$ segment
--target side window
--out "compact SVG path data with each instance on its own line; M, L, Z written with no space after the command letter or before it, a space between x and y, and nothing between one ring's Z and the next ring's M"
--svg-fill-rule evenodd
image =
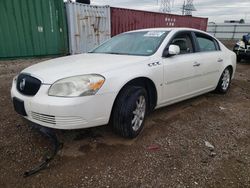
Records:
M191 38L189 34L187 33L183 34L180 34L176 36L175 37L172 41L171 44L176 45L180 47L180 54L184 54L193 53L194 51L194 50Z
M218 50L218 48L214 40L213 38L212 40L212 38L197 34L196 35L197 41L200 48L200 50L201 52L216 51Z

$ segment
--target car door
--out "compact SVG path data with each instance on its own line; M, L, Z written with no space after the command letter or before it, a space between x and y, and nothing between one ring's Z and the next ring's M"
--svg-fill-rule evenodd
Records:
M201 72L202 76L201 82L199 83L198 88L201 88L195 92L197 92L209 90L214 89L216 86L220 77L220 71L224 60L223 53L220 49L218 42L212 37L203 33L195 32L195 39L197 43L200 57L200 61L199 59L200 64L199 68Z
M182 100L189 97L193 93L193 89L191 85L200 82L199 78L200 78L201 73L196 69L199 68L199 63L200 56L196 51L195 42L191 32L180 32L174 36L166 48L172 44L180 46L180 54L171 57L163 58L164 72L164 103L172 103L176 101Z

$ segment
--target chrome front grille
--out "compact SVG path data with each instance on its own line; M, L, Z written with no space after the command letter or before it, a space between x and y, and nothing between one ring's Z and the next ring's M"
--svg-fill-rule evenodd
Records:
M17 78L17 83L16 87L19 92L24 95L30 96L34 96L39 91L41 84L42 84L40 80L27 74L20 74Z
M35 112L31 112L31 118L39 122L48 124L52 125L56 125L61 127L68 126L72 126L83 125L87 123L88 122L80 117L62 117L50 115L43 114Z
M34 112L31 112L31 117L36 120L42 122L50 124L54 124L55 125L56 123L55 116L47 115Z

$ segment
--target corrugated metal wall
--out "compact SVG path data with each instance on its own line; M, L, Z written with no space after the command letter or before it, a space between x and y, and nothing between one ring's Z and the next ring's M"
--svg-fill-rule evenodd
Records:
M62 0L0 0L0 58L13 57L36 56L47 55L51 55L64 54L68 53L67 34L66 21L65 16L64 5Z
M67 18L68 22L69 40L69 46L71 54L75 54L87 52L96 46L100 44L111 37L110 18L110 6L99 6L87 5L79 3L66 3Z
M206 18L202 18L189 16L185 16L170 14L143 11L119 8L113 8L112 6L111 11L111 29L112 27L111 35L113 36L118 34L124 32L137 29L149 28L162 27L186 27L199 29L205 31L207 28L207 23L208 19Z
M216 37L220 39L232 39L234 40L241 39L243 35L245 35L248 33L250 33L250 24L231 24L224 23L220 24L209 24L207 29L207 33L208 32Z

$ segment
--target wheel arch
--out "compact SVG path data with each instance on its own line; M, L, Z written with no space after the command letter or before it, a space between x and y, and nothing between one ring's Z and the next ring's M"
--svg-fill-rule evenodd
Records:
M117 100L120 95L123 91L125 89L129 86L135 86L144 87L146 90L148 95L149 103L149 112L153 111L157 104L158 96L157 88L156 88L155 84L150 78L146 77L136 77L138 78L134 78L126 82L120 89L116 97L115 98L112 108L111 115L112 117L113 110Z
M229 68L231 75L231 79L233 77L234 69L232 65L227 65L229 66L226 66L224 70L227 68Z
M233 70L233 66L232 65L228 65L230 66L226 66L231 69L232 72Z

